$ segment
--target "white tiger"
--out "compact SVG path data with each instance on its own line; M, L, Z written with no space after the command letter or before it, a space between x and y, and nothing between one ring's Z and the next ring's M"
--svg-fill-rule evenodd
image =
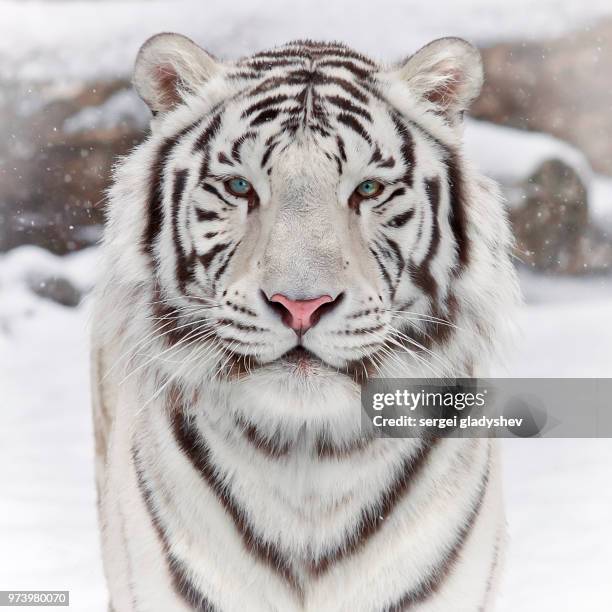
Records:
M482 85L482 69L478 51L460 38L435 40L401 64L386 68L340 44L299 41L234 62L219 62L182 35L160 34L145 43L136 61L134 83L153 113L150 136L118 165L110 197L101 276L97 289L92 354L100 520L110 608L116 612L231 611L490 611L505 541L499 467L495 446L488 440L371 439L361 436L359 386L370 377L483 376L508 326L518 295L510 254L511 236L496 186L470 168L461 153L461 116Z

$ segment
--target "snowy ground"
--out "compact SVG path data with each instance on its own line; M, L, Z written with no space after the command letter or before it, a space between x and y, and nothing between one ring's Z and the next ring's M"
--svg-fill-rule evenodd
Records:
M0 434L0 589L70 589L73 609L82 612L103 612L105 596L99 556L92 468L93 445L88 394L87 305L71 310L35 296L27 287L27 279L40 272L64 274L83 290L91 284L95 268L96 249L59 259L33 247L23 247L0 258L0 378L3 424ZM612 610L612 486L612 440L508 440L504 442L506 492L511 543L499 612L573 612L577 609L598 612ZM523 336L505 374L515 376L609 376L612 371L612 279L561 280L523 274L523 286L528 302L522 318Z

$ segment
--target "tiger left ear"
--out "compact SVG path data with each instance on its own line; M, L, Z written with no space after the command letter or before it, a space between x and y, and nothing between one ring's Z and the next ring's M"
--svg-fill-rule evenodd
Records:
M185 94L191 93L221 70L222 64L188 38L179 34L163 33L149 38L141 47L137 56L134 69L133 82L138 93L154 114L171 110L181 103Z
M432 104L437 112L445 116L452 124L461 119L463 113L480 92L484 78L482 60L479 52L473 45L462 39L449 37L435 40L422 48L407 60L399 69L399 77L404 80L416 95Z

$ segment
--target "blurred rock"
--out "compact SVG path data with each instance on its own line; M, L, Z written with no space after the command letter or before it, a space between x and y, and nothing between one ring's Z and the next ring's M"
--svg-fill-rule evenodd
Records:
M595 26L564 35L560 38L539 43L505 43L482 49L486 78L482 94L470 111L473 116L500 124L553 134L575 145L584 152L595 170L612 175L612 50L612 21L605 21Z
M109 185L112 165L118 156L126 153L142 139L147 118L147 111L126 81L116 80L82 85L52 85L27 87L2 83L4 95L0 101L0 121L10 133L0 146L0 252L25 244L36 244L61 255L91 245L99 239L103 218L104 191Z
M523 205L512 209L510 214L517 243L518 257L524 263L538 270L566 274L580 274L612 271L612 239L589 221L587 191L576 171L564 162L555 159L546 161L521 185Z
M28 279L28 285L33 292L39 296L50 300L67 307L76 307L80 302L82 295L80 291L67 279L63 277L52 276L48 277L32 277Z

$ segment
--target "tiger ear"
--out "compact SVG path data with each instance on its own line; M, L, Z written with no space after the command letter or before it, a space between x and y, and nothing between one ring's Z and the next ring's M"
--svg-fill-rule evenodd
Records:
M443 115L452 123L456 122L480 92L484 78L482 61L479 51L471 44L460 38L448 37L435 40L423 47L408 59L399 69L399 75L417 96L433 104L436 111Z
M181 103L184 94L191 93L221 70L221 64L209 54L188 38L179 34L163 33L149 38L141 47L137 56L134 69L133 82L138 93L154 114L171 110Z

